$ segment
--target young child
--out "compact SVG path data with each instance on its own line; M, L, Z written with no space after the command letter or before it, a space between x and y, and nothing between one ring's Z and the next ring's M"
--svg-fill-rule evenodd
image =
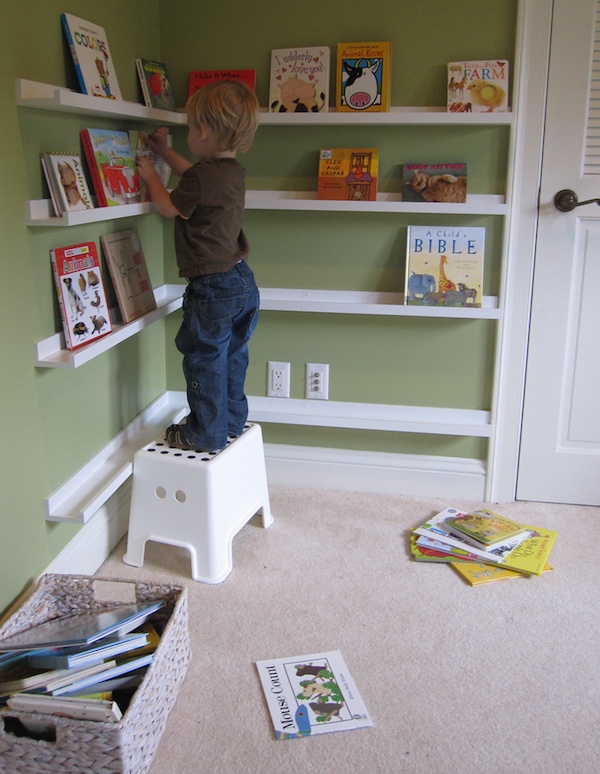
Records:
M225 446L228 436L237 436L243 431L248 411L244 385L248 361L248 343L258 321L259 295L252 271L247 264L249 245L242 228L245 194L245 170L237 160L237 152L249 150L258 124L258 102L253 91L240 82L218 81L199 89L187 102L188 147L197 161L192 164L168 146L168 129L160 128L147 137L150 148L164 158L180 178L178 186L170 194L162 184L150 160L144 157L136 159L137 170L160 214L174 220L175 246L179 275L189 280L183 299L183 321L174 342L182 355L190 412L185 423L169 426L164 434L171 447L219 451Z

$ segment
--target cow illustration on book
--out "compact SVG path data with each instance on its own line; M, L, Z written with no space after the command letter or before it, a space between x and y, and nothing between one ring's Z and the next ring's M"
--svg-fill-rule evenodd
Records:
M363 59L358 59L353 62L349 61L343 61L344 77L342 103L355 110L364 110L376 104L381 104L381 85L379 80L382 67L382 59L369 60Z
M271 105L272 112L289 112L298 113L319 112L324 107L325 95L322 91L317 95L314 85L300 78L294 76L287 79L281 86L279 90L280 95L280 99L275 101Z

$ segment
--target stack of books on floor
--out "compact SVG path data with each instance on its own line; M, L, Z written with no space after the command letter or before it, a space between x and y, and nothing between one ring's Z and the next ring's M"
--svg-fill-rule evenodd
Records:
M467 582L473 585L526 576L538 576L553 568L547 563L558 533L554 531L534 526L520 524L490 510L483 509L467 513L448 507L412 531L411 538L411 551L416 560L421 561L449 563Z
M160 639L159 631L152 621L152 614L165 604L161 601L138 604L120 605L95 613L75 613L56 618L0 640L0 707L7 706L10 710L116 723L122 716L153 658Z

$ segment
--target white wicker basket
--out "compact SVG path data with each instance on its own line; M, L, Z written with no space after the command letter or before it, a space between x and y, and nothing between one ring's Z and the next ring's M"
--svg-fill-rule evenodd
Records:
M15 711L4 707L0 713L0 770L16 774L59 772L63 774L102 774L110 772L141 774L148 770L188 667L191 656L189 639L186 589L178 586L148 582L129 583L95 578L91 576L48 574L43 577L36 589L20 608L0 628L0 639L68 613L105 610L116 604L164 600L165 606L154 615L165 627L153 661L121 720L116 723L77 720L53 716L56 738L52 741L14 735L14 719L27 718L48 721L49 716Z

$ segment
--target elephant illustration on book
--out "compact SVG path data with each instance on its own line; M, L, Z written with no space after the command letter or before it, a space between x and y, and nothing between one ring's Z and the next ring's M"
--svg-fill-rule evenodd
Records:
M410 301L425 301L428 293L433 293L436 289L436 283L434 277L428 274L417 274L412 272L408 280L408 295Z

